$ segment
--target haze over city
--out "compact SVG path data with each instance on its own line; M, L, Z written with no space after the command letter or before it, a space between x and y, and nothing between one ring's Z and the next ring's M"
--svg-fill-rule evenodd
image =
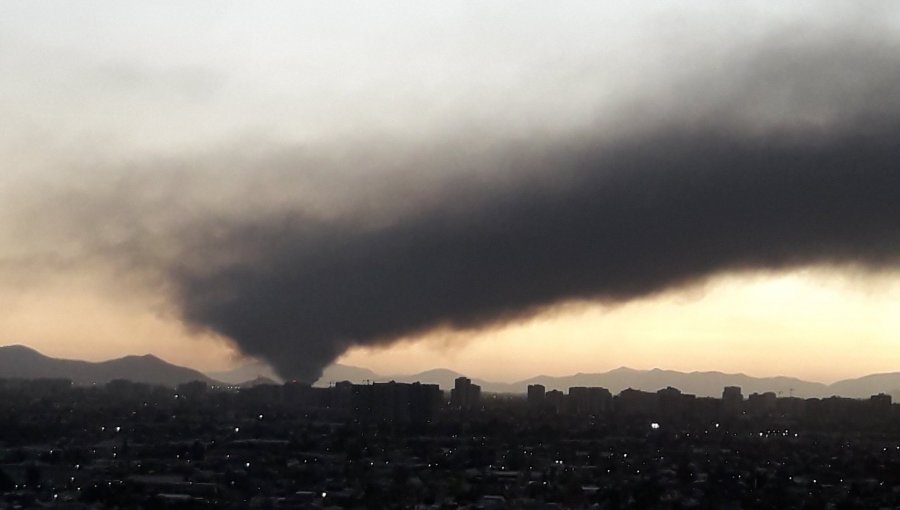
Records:
M535 375L599 372L620 366L788 375L826 383L900 367L900 169L900 8L890 2L868 3L864 13L848 2L793 3L705 2L620 5L577 2L562 8L536 2L492 6L430 1L396 5L197 2L120 3L0 2L0 343L29 345L48 355L93 360L147 353L205 371L224 370L258 357L286 377L313 382L334 361L395 375L440 367L491 380L512 381Z

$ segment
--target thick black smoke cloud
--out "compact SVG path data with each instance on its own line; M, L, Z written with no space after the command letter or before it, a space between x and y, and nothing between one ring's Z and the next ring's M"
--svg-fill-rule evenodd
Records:
M693 284L722 272L788 269L807 265L833 265L875 270L896 268L900 259L900 45L874 31L868 36L857 30L784 38L702 64L687 62L670 82L653 81L592 126L547 133L531 126L510 126L508 132L471 134L454 131L440 141L429 132L416 142L368 138L316 147L269 147L238 143L220 153L179 154L79 170L77 185L63 175L53 188L40 181L4 197L13 239L28 241L5 247L0 276L15 285L92 271L111 272L119 292L148 289L189 326L224 335L242 352L268 361L283 377L315 382L323 367L353 346L387 345L396 340L442 328L465 330L501 325L574 300L618 303Z
M13 70L43 70L15 86L9 136L0 136L0 298L16 302L31 289L99 294L108 300L134 299L193 327L227 336L241 352L267 360L285 377L314 381L324 366L353 345L381 345L440 328L467 330L501 325L574 300L618 303L693 284L722 272L782 270L815 264L892 271L900 258L900 52L895 6L888 2L865 9L832 4L813 13L794 8L756 15L756 7L682 13L640 23L640 37L612 37L595 56L572 46L582 39L565 37L530 56L527 46L486 37L485 57L435 70L420 83L434 95L435 105L403 101L342 108L331 101L400 97L402 90L361 92L334 83L338 93L309 96L329 79L298 68L258 78L223 68L224 92L249 86L249 95L225 93L239 110L269 103L269 80L296 76L300 86L281 111L249 115L245 125L213 129L172 126L171 133L152 132L168 122L170 108L187 108L170 122L209 112L206 124L224 119L216 101L186 104L159 96L159 85L171 82L170 72L138 78L131 93L75 61L57 82L73 83L72 94L18 95L23 83L46 83L46 62L12 48ZM376 69L378 58L360 68L355 52L331 54L340 68L361 71L359 86L383 87L392 69ZM160 108L121 137L102 134L120 123L96 106L151 114L151 103ZM302 117L293 136L288 112L306 112L305 101L321 101L334 116L324 127ZM484 69L489 57L516 50L525 57ZM441 79L456 69L485 72L484 80ZM227 146L208 147L210 133L231 133ZM521 86L498 94L516 76ZM81 93L97 83L96 95Z
M782 131L751 134L726 127L672 126L605 143L586 138L533 151L519 146L507 163L522 168L523 181L503 186L458 185L419 210L374 223L355 217L319 221L293 214L258 221L206 241L208 248L233 255L229 261L199 272L184 264L174 274L184 318L233 339L245 353L266 359L285 377L314 382L324 367L351 346L380 344L440 327L475 328L502 323L568 300L625 301L694 282L723 271L774 270L814 264L849 264L872 268L891 267L900 260L900 125L893 118L858 118L841 128L815 134Z

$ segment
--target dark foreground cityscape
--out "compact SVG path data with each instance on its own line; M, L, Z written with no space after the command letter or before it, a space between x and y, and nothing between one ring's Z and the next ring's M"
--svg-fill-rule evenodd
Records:
M778 398L774 393L743 395L738 387L725 387L721 398L697 398L670 387L654 393L628 389L615 396L603 388L572 387L565 393L531 385L526 396L485 394L467 379L461 377L448 395L435 385L413 383L338 384L326 389L292 383L244 388L211 387L197 381L171 389L118 380L102 386L73 386L69 380L3 380L0 386L0 508L228 508L289 509L320 508L583 508L714 509L781 508L850 509L897 508L900 503L900 408L885 394L867 400Z

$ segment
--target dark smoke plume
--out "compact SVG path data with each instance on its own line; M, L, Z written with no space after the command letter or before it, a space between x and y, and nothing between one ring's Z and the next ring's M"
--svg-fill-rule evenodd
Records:
M895 268L900 259L900 81L900 61L880 43L852 43L744 58L741 67L701 78L728 81L723 91L701 80L670 89L666 112L654 112L651 106L634 104L633 127L605 136L584 133L539 141L500 143L486 151L440 149L395 163L408 171L385 187L402 184L403 193L386 194L387 212L344 204L346 213L324 217L286 209L244 222L208 225L193 243L200 249L171 269L170 276L183 319L231 338L243 352L269 361L283 377L313 382L324 367L352 346L380 345L438 328L471 329L501 324L568 301L621 302L697 282L721 272L786 269L810 265L839 265L874 269ZM464 178L427 181L412 174L435 174L447 167L490 167L491 180L474 170Z
M231 337L246 353L267 359L283 376L313 382L324 367L351 346L380 344L439 327L477 328L528 315L553 304L572 300L625 301L696 281L723 271L789 268L808 264L854 264L872 268L896 265L900 253L900 125L880 125L873 119L848 131L813 137L787 134L749 135L722 130L667 129L609 145L582 142L553 153L523 154L519 163L549 171L552 177L497 189L468 188L446 193L440 203L380 226L346 220L314 221L291 215L238 230L220 239L216 250L241 250L238 260L211 271L180 273L177 278L185 319Z
M216 157L203 161L152 162L153 172L140 170L42 202L21 217L46 215L48 202L70 205L46 224L27 222L29 238L41 238L54 253L53 267L90 263L120 267L123 274L156 277L173 301L173 308L188 325L225 335L244 353L267 360L285 378L314 382L323 368L352 346L381 345L440 328L469 329L496 326L571 301L622 302L698 282L722 272L789 269L809 265L836 265L875 270L895 268L900 256L900 45L878 40L865 41L852 38L744 54L733 65L654 88L616 113L621 123L604 120L595 128L543 136L502 133L473 142L458 138L411 148L400 143L280 153L256 166L251 159ZM166 168L188 168L183 174Z

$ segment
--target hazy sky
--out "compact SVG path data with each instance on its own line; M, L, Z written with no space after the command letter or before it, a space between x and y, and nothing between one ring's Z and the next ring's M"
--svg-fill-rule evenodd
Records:
M96 359L145 352L206 370L235 364L238 351L285 361L282 370L307 373L331 358L385 372L410 372L441 366L493 379L607 370L619 366L795 375L825 381L900 367L900 242L893 146L900 123L900 10L891 2L869 2L861 13L854 2L690 2L601 3L333 2L0 2L0 343L24 343L51 355Z

